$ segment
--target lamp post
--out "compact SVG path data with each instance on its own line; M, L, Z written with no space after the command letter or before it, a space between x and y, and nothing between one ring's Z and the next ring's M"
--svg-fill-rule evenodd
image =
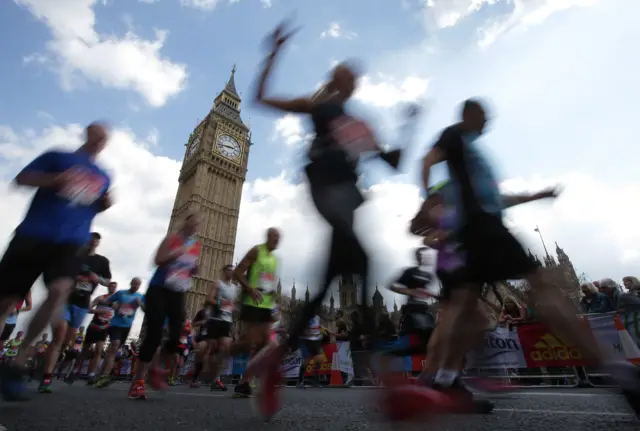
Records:
M536 224L536 228L533 230L538 233L543 246L544 252L545 250L545 255L547 258L547 259L549 258L549 254L547 250L546 245L544 241L543 237L540 230L538 226Z

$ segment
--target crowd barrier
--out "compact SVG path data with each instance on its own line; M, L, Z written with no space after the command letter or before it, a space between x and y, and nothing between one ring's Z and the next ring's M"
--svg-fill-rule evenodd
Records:
M594 371L576 346L551 331L544 324L532 322L510 327L499 326L487 334L484 345L468 355L464 374L468 376L479 376L508 380L513 384L527 386L534 384L540 386L575 386L579 385L608 386L608 376ZM593 339L609 358L640 364L640 311L627 313L613 313L582 316L578 317L592 335ZM305 376L327 381L336 373L340 375L341 383L354 382L365 382L369 385L378 385L374 370L368 368L369 361L359 360L364 356L370 359L370 352L351 352L349 342L337 342L323 345L319 358L312 360L306 367ZM391 366L397 371L415 375L422 370L425 354L392 359ZM299 350L284 358L281 369L285 380L294 380L298 378L304 360ZM245 372L249 358L245 355L229 359L221 374L230 377L238 377ZM129 377L135 368L135 360L123 359L118 362L114 372L115 376L125 379ZM193 353L186 358L181 374L185 380L191 376L194 359ZM354 358L356 366L354 371Z

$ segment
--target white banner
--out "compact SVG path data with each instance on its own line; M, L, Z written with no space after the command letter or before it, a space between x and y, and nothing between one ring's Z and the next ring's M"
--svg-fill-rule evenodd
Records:
M588 316L588 322L595 339L600 348L605 356L616 361L626 361L626 356L621 343L620 336L612 315L610 314L605 315L592 315Z
M300 368L303 362L303 358L300 350L296 350L295 352L286 356L283 360L281 368L282 377L286 379L295 379L299 378Z
M527 365L518 335L517 329L513 328L512 330L502 327L496 327L493 332L486 334L484 345L467 355L467 363L466 368L526 368Z
M345 373L349 376L354 376L352 357L351 355L350 344L349 342L337 342L337 354L339 366L338 368L341 372Z

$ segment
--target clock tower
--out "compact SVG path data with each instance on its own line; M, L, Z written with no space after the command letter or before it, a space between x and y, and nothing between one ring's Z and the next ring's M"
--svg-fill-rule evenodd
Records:
M202 243L198 274L194 279L193 287L187 296L187 317L192 318L203 305L208 288L212 282L218 278L223 267L232 263L234 251L242 189L246 176L251 136L250 130L240 117L241 100L235 85L235 65L224 88L215 99L211 111L195 128L188 140L179 179L179 185L170 220L169 231L175 231L187 212L191 210L199 211L202 217L202 223L197 237Z

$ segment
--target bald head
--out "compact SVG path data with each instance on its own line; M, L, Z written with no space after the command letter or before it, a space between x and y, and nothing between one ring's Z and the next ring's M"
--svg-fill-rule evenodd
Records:
M280 237L280 230L274 227L272 227L267 230L267 235L266 244L269 250L275 250L277 247L279 243Z
M130 283L130 291L132 292L136 292L140 289L141 285L141 279L138 277L133 277Z
M109 135L107 126L103 123L94 122L87 126L85 131L86 137L86 141L83 147L89 154L96 156L105 148Z

